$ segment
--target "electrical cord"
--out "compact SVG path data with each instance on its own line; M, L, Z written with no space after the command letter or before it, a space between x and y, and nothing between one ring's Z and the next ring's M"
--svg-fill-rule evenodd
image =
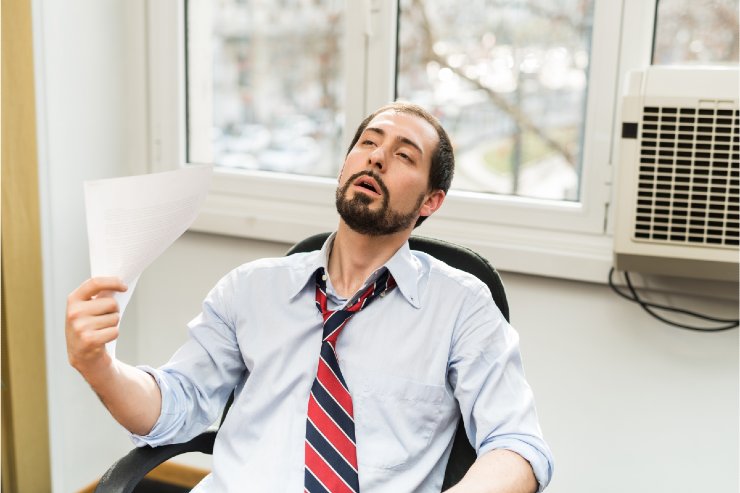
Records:
M614 284L613 277L615 270L612 266L609 273L608 282L613 291L623 298L637 303L649 314L660 321L669 325L688 330L703 332L715 332L729 330L738 327L740 323L739 319L730 319L714 317L684 309L648 302L640 298L630 279L629 272L624 271L624 275L629 292L629 294L621 290ZM675 313L679 313L707 321L721 323L722 325L715 327L702 327L683 324L665 318L654 311L653 309L657 309L664 310Z

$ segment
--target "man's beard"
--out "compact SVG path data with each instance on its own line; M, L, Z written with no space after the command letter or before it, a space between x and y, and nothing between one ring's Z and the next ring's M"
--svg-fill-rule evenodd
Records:
M414 208L406 214L390 210L388 190L380 176L369 170L359 172L351 176L342 187L338 187L336 193L336 209L346 224L353 230L359 233L374 236L389 235L406 229L417 220L419 210L424 200L424 193L420 195ZM382 192L382 203L380 209L372 210L368 207L372 202L373 198L361 193L356 193L352 199L347 199L346 196L349 189L358 178L364 175L372 177L378 184Z

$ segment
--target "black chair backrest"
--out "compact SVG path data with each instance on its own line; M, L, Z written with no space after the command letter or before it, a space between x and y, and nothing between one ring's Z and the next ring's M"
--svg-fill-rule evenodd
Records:
M475 275L489 287L494 301L506 319L509 320L509 309L503 284L497 271L486 259L470 249L444 241L420 236L412 236L409 241L411 249L424 252L456 268ZM443 485L443 491L459 482L476 459L476 452L467 439L462 419L460 419L455 435L452 449L446 470ZM321 233L305 239L296 244L285 255L296 253L320 250L330 233Z

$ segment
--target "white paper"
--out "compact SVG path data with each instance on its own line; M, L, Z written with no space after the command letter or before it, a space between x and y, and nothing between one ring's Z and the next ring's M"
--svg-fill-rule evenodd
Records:
M192 224L207 193L213 168L209 166L188 166L174 171L84 182L84 187L91 271L91 277L111 276L120 277L129 288L125 293L115 293L114 298L118 301L121 318L134 290L140 274L180 236ZM115 357L115 341L107 344L106 348L111 355Z

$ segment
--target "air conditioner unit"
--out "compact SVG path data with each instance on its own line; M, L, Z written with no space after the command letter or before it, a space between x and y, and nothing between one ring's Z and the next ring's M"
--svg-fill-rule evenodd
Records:
M621 137L619 153L619 167L615 192L616 220L614 249L615 267L620 270L688 277L738 281L739 200L740 134L738 103L740 86L737 68L720 67L714 68L652 67L629 75L621 110Z

